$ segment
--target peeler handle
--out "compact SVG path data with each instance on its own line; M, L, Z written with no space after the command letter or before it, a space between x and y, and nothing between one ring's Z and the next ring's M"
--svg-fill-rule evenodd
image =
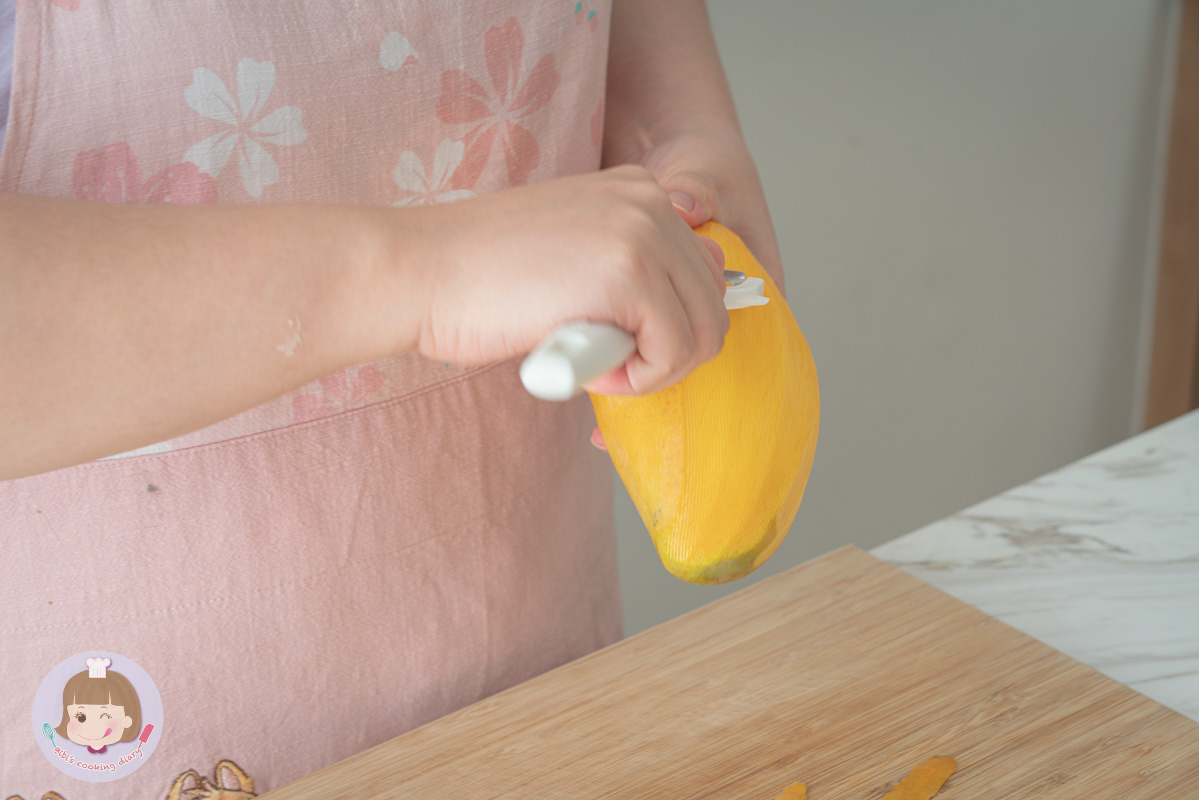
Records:
M522 363L520 373L522 382L529 393L543 400L566 401L581 392L583 384L601 376L624 364L636 350L636 342L632 335L610 324L578 321L563 325L550 334ZM724 299L726 309L731 310L764 305L770 301L764 294L764 282L762 278L746 277L744 273L725 271L725 277L732 282L726 288Z
M634 336L610 324L579 321L566 324L558 328L541 342L535 350L526 357L520 369L521 381L530 394L543 400L562 401L569 399L582 391L582 385L609 372L625 363L637 349Z

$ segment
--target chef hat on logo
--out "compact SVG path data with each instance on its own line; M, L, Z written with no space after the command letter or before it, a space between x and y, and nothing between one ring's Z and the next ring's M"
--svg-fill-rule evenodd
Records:
M106 657L102 658L89 658L85 660L89 671L89 678L106 678L106 670L111 664L111 659Z

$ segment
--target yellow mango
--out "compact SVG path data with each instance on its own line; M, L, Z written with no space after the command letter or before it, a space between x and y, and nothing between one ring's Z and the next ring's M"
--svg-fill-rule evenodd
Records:
M694 584L720 584L744 576L765 562L783 540L799 508L813 461L819 426L818 382L811 351L784 297L739 237L724 226L709 221L695 230L722 245L726 268L764 279L767 305L730 311L730 328L720 353L671 387L642 397L591 395L597 422L617 471L650 534L664 567L677 577Z

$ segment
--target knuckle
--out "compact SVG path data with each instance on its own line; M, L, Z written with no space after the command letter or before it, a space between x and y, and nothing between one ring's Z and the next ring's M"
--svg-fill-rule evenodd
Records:
M641 239L653 226L653 216L649 209L642 204L632 201L627 197L622 197L619 202L613 204L607 211L606 225L610 234L618 238L627 239Z
M616 169L624 170L621 176L620 190L625 201L657 215L673 209L668 193L659 183L655 175L646 168L639 165L627 165Z
M641 285L648 279L650 271L649 266L643 255L643 248L639 246L637 240L622 238L612 241L608 260L611 265L612 274L614 279L622 283L636 287Z
M649 280L655 272L655 267L661 260L657 254L660 248L655 238L659 231L649 216L636 208L626 208L621 210L605 238L601 257L608 262L616 277L638 282Z

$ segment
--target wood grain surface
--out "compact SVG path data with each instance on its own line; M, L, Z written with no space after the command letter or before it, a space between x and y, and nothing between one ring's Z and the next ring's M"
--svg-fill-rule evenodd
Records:
M267 800L554 798L626 798L771 800L790 783L806 782L810 800L876 800L918 763L933 755L954 755L959 768L936 799L1195 800L1199 797L1199 725L858 549L844 548L778 575L264 795Z

